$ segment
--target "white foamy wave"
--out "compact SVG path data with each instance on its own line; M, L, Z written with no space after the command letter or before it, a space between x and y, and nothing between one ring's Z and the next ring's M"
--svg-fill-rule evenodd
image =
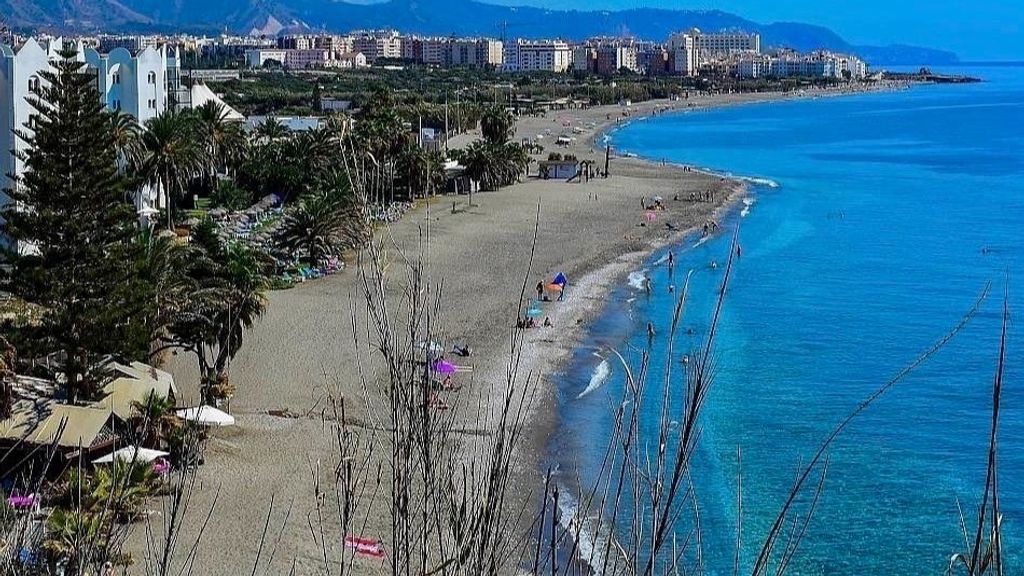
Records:
M702 245L708 241L711 237L712 236L705 236L701 238L694 244L694 248L698 247Z
M607 379L610 374L610 365L608 360L604 359L595 367L588 385L577 397L578 400L591 393L601 387Z
M633 288L638 290L642 290L645 288L646 270L642 270L629 273L627 280L628 285Z
M663 264L667 262L669 257L669 254L665 254L660 258L656 261L654 263L655 267L656 266Z
M576 558L588 565L595 575L600 576L599 567L603 566L603 551L606 547L606 536L602 536L600 526L595 518L587 517L581 517L578 503L567 488L560 487L559 494L559 515L558 522L560 526L576 543Z
M741 217L746 217L750 212L751 207L757 202L752 198L743 198L742 202L744 206L740 213Z
M773 180L767 178L753 177L737 177L741 180L755 185L764 186L775 189L780 187L779 183Z

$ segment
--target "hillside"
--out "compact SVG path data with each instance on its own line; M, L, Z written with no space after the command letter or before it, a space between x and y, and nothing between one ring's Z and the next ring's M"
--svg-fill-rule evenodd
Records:
M497 6L471 0L392 0L376 5L361 5L333 0L0 0L0 10L9 26L20 29L42 29L54 31L115 31L134 32L178 30L212 32L226 29L235 32L263 31L273 33L282 28L343 31L359 28L390 28L420 34L539 38L558 37L577 40L597 35L628 35L661 41L674 31L695 27L706 31L739 30L761 32L764 46L784 46L806 51L821 48L865 54L875 64L905 63L930 64L956 62L955 54L927 48L904 46L878 47L855 47L827 28L803 23L760 24L723 11L674 10L647 8L618 11L554 11L541 8Z

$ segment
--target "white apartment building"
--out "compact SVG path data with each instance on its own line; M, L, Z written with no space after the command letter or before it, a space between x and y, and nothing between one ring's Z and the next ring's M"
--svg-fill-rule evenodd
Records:
M148 47L134 54L121 47L103 55L91 48L81 49L79 45L57 38L42 43L30 38L16 48L0 44L0 191L14 185L7 175L19 176L24 170L23 162L17 156L28 148L24 141L15 135L15 129L30 134L35 110L26 99L46 83L41 73L52 69L50 62L57 60L64 47L75 50L75 59L84 63L97 74L97 85L102 103L109 109L123 111L143 122L178 104L176 98L180 93L178 52L174 49ZM137 200L138 208L163 205L160 198L150 189L139 194ZM0 207L10 200L0 192Z
M671 36L666 43L673 63L673 72L689 76L695 75L702 65L716 62L743 53L758 54L761 50L760 34L732 33L705 34L698 29L694 28L688 31Z
M251 49L245 51L245 61L247 67L252 69L264 67L268 61L274 61L284 66L287 50L274 48L268 48L266 49Z
M789 54L779 57L775 56L757 55L748 56L739 61L737 67L737 75L742 78L791 77L850 79L863 79L867 74L867 65L857 57L825 52L819 52L806 55Z
M173 106L171 100L180 87L178 49L168 49L165 45L157 48L151 46L133 54L124 48L117 48L107 54L102 54L91 48L84 49L84 59L88 66L97 73L97 86L104 102L109 109L125 112L143 123Z
M573 49L567 42L546 40L540 41L529 41L520 39L514 44L510 45L506 55L505 66L507 70L524 72L537 71L545 71L561 73L570 69L573 64Z

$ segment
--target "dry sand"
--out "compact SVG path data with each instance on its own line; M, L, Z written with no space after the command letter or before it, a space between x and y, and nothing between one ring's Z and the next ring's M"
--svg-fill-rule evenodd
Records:
M564 302L543 304L557 328L527 330L521 371L547 376L556 370L593 316L601 310L606 292L636 266L651 248L681 236L664 225L673 221L681 230L703 223L731 197L744 193L742 185L713 176L627 158L612 158L610 177L582 184L532 178L497 192L474 194L472 207L466 197L441 197L417 208L389 229L396 244L415 257L422 233L430 230L429 271L435 281L444 279L441 321L450 342L469 342L475 350L471 358L458 360L475 368L471 375L457 375L475 401L497 397L489 392L505 382L511 328L517 316L524 279L528 296L537 282L564 270L571 282ZM330 432L320 419L326 388L334 385L345 394L349 413L356 422L373 421L361 392L360 361L365 370L368 353L354 344L352 316L365 317L355 270L272 293L266 314L246 337L245 345L231 367L231 379L238 389L230 407L239 425L214 432L199 477L200 486L192 502L180 552L185 553L211 505L217 505L197 551L198 574L229 576L251 570L272 496L277 496L268 548L282 531L269 574L287 573L294 560L297 574L315 573L323 557L310 529L315 470L323 481L337 459ZM563 151L603 160L603 150L590 151L595 137L628 110L619 106L549 113L545 118L522 118L517 127L517 139L581 128L574 145ZM526 502L543 481L535 462L555 421L555 397L548 378L537 379L517 476L519 496ZM636 118L667 109L731 104L788 97L779 94L700 96L681 102L655 102L628 107L629 117ZM194 361L181 355L168 362L187 401L196 399ZM642 227L641 197L664 196L667 210L653 223ZM689 192L700 192L716 187L716 203L686 202ZM532 269L526 269L540 206L536 256ZM364 536L384 537L380 517L364 530ZM343 536L336 530L329 537L331 555L338 554ZM137 559L141 553L141 529L130 540ZM285 410L293 417L269 416L270 411ZM283 521L289 504L293 506L287 524Z

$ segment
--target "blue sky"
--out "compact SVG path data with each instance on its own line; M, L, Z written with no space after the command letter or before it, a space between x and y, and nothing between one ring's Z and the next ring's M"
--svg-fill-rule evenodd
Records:
M721 9L759 22L796 21L827 26L854 44L879 44L902 43L950 49L966 60L1024 60L1024 0L702 0L482 0L490 3L512 5L532 5L551 8L604 9L618 9L650 6L695 9Z

